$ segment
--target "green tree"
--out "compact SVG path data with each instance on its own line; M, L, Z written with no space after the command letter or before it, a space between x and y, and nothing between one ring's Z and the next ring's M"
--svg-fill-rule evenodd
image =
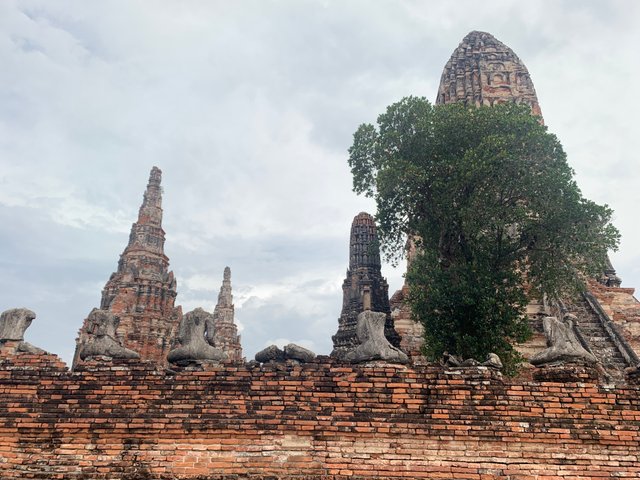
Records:
M619 233L610 223L612 211L582 197L560 143L530 112L529 107L512 104L475 108L458 104L433 106L424 98L408 97L389 107L378 119L377 128L369 124L361 125L354 135L349 161L353 175L354 191L375 198L377 205L377 219L382 249L388 258L397 261L403 253L407 234L417 243L417 254L406 275L410 288L409 301L414 317L425 325L425 353L433 359L447 352L465 357L484 358L490 351L499 354L510 372L514 371L520 359L512 344L526 339L530 333L524 313L528 299L544 294L556 299L583 287L583 277L601 273L608 250L617 248Z

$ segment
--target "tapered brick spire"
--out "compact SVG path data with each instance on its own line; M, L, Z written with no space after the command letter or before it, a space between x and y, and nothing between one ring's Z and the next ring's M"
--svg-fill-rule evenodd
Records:
M222 285L218 297L218 301L214 311L214 332L207 332L210 338L213 333L213 338L208 339L215 347L219 348L227 355L227 359L233 362L240 362L243 360L242 353L242 348L240 342L240 337L237 333L237 327L234 321L234 309L231 285L231 272L229 266L224 269Z
M124 346L139 353L142 360L149 360L164 364L182 314L180 307L175 308L176 282L173 273L168 271L169 260L164 253L165 232L162 228L162 205L161 170L153 166L149 179L137 220L132 226L128 244L120 258L117 269L103 288L100 308L108 311L121 318L116 334ZM79 332L74 363L78 361L77 356L78 348L86 339L87 320Z
M337 358L342 358L345 353L359 343L356 335L357 315L366 309L387 314L387 320L385 326L385 336L395 346L399 346L400 339L394 329L390 314L388 291L388 285L381 273L381 267L379 247L376 226L373 218L369 213L362 212L354 218L351 226L350 243L349 266L343 285L343 304L337 333L332 337L334 348L331 355Z

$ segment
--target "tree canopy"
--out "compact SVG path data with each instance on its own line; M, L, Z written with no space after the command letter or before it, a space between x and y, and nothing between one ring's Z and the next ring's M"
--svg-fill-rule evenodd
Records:
M408 97L390 106L378 118L377 127L364 123L356 132L349 153L355 191L374 198L377 204L377 218L381 246L387 257L397 261L403 253L407 235L417 244L417 254L408 271L409 301L415 318L426 325L426 354L435 358L446 351L468 357L480 358L491 352L497 353L513 367L519 358L512 347L513 342L526 340L529 328L524 313L528 298L544 294L556 299L581 286L585 275L602 273L608 249L616 249L620 234L610 223L612 211L583 197L575 181L561 144L526 106L511 104L475 108L457 104L433 106L424 98Z

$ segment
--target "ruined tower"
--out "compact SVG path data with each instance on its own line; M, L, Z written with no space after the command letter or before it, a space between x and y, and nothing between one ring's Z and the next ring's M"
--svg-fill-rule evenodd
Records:
M461 102L470 106L492 106L500 103L511 102L529 105L533 114L538 115L542 120L541 111L533 83L525 65L511 49L487 32L472 31L465 36L444 67L435 104L445 104ZM395 327L401 338L401 348L415 360L421 357L424 330L422 325L412 320L410 310L405 300L409 292L406 281L401 290L396 291L390 300ZM408 266L415 254L414 239L410 237L407 243L408 256L407 260ZM539 309L538 304L530 306L533 309Z
M381 273L381 265L377 231L373 217L369 213L361 212L354 219L351 226L349 267L343 285L343 304L337 333L332 337L334 348L330 356L340 358L349 349L358 344L356 329L358 314L365 310L365 300L368 304L367 308L373 311L386 313L385 335L392 345L398 347L400 339L393 327L393 322L391 318L388 295L388 285Z
M113 273L103 289L100 309L109 311L121 319L116 332L118 338L124 346L140 354L142 360L149 360L164 364L182 314L180 307L175 307L176 291L176 281L172 272L168 272L169 260L164 253L165 232L162 228L162 203L161 170L153 166L137 220L132 226L128 244L121 256L118 264L117 271ZM86 319L78 336L74 364L78 361L79 346L85 342L87 333Z
M240 337L237 333L237 327L234 321L234 309L230 278L231 276L230 268L226 267L224 270L222 285L218 297L218 301L213 314L214 318L213 322L214 328L214 332L208 332L209 336L213 335L209 342L215 347L220 348L227 356L227 360L238 363L243 361Z
M541 112L533 83L526 67L511 49L486 32L472 31L466 36L455 50L444 67L435 104L443 104L461 102L471 106L492 106L499 103L509 102L522 103L530 106L533 114L541 116Z
M459 102L472 106L491 106L501 103L510 102L529 105L533 114L537 115L542 119L540 107L531 78L526 67L513 51L488 33L473 31L464 38L444 67L435 104L445 104ZM639 343L637 331L638 303L633 296L633 289L620 288L620 281L609 259L599 283L591 280L588 285L589 291L578 299L563 299L566 308L578 317L577 327L581 332L591 351L613 378L620 378L624 368L637 362L632 346ZM409 287L405 284L402 289L396 292L390 300L395 327L401 338L401 348L411 356L414 361L419 358L422 344L423 327L412 319L410 310L406 302ZM525 344L518 347L525 356L531 356L545 347L546 340L541 328L541 316L550 314L549 307L543 300L532 300L526 308L531 320L535 336ZM611 319L627 323L619 331L610 327ZM409 239L409 252L416 250Z

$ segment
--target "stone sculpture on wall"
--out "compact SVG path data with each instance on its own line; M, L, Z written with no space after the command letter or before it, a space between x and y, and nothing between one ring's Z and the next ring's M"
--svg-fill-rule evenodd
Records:
M392 345L385 336L385 323L387 319L387 315L382 312L375 312L368 310L359 314L356 330L357 337L360 344L347 351L344 356L344 360L351 363L359 363L368 361L381 360L391 363L408 363L409 359L405 353Z
M179 346L170 351L167 358L169 362L176 364L185 364L203 362L220 362L227 358L222 350L211 345L207 339L213 337L209 332L214 330L214 318L212 314L207 312L201 308L198 308L185 314L180 324L177 339Z
M547 341L548 348L535 355L530 359L530 363L537 366L568 363L577 363L594 364L598 362L595 356L586 350L578 339L574 330L576 317L571 314L565 314L561 322L555 317L545 317L543 320L543 326Z
M15 351L19 352L32 353L36 354L41 353L45 353L44 350L38 348L24 341L24 334L27 328L31 325L32 321L36 318L36 314L31 310L24 308L15 308L4 311L0 316L0 346L3 346L9 342L16 342Z
M494 353L489 353L486 360L482 362L472 358L464 359L456 355L452 355L446 352L445 352L440 363L445 367L463 368L468 367L477 367L482 366L492 368L500 371L503 367L502 361L498 355Z
M283 362L287 360L293 360L302 363L310 362L315 359L316 354L310 350L295 344L291 343L284 347L284 351L275 345L271 345L255 354L255 360L261 363L265 363L273 361L278 362Z
M109 311L97 309L93 309L86 321L86 335L84 343L80 345L79 356L82 361L94 357L103 357L136 359L141 357L138 353L130 349L123 347L116 337L116 333L119 323L119 318Z

